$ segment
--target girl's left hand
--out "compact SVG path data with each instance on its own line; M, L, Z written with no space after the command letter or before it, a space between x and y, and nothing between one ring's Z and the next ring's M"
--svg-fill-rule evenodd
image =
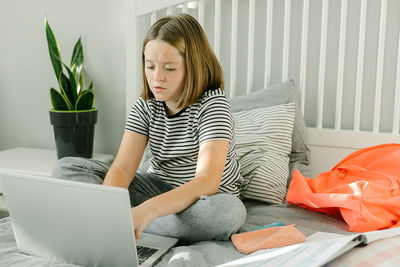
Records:
M134 232L136 240L139 239L140 236L145 228L150 224L152 220L149 214L148 210L145 209L143 203L142 204L131 209L132 219L134 227Z

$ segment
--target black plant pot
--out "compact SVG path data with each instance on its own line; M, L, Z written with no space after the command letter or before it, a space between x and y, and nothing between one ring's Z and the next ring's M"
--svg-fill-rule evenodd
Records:
M50 110L50 121L53 126L58 159L69 156L91 158L93 153L94 133L94 127L97 121L98 110L96 109L86 111L58 111Z

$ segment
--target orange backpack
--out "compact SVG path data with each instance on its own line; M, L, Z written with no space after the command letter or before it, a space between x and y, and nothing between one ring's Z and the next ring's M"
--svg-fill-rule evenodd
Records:
M345 158L329 171L320 174L313 179L302 176L298 170L294 171L287 195L287 202L311 210L325 213L332 216L340 215L349 226L349 231L362 232L400 226L400 144L384 144L358 150Z

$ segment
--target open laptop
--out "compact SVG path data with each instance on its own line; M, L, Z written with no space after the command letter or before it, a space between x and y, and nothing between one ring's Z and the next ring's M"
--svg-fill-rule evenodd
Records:
M151 266L170 248L176 243L177 239L143 233L136 244L131 215L131 210L128 189L48 178L24 174L17 174L0 171L0 177L12 222L18 249L22 252L48 259L57 262L70 263L88 266L140 266ZM137 256L143 251L153 254L145 260Z

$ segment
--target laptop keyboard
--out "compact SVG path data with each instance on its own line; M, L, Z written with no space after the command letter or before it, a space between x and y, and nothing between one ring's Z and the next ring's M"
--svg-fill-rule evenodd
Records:
M141 246L137 246L137 251L139 264L142 264L144 262L156 252L158 251L157 249L146 247Z

